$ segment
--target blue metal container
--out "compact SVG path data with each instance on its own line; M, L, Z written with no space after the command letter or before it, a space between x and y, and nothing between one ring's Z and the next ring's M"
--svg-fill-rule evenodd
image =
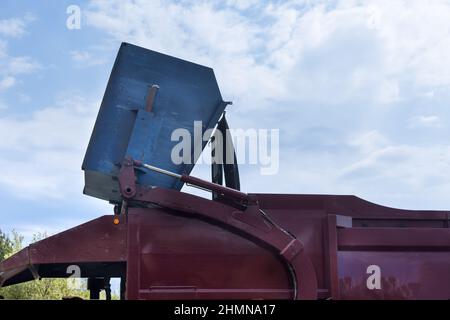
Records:
M109 79L82 167L85 172L85 184L84 193L96 197L114 202L121 201L117 177L123 158L127 156L179 174L189 174L195 163L174 164L171 158L172 149L180 141L172 141L171 136L174 129L185 128L191 134L191 159L196 160L194 156L194 121L202 121L202 133L215 126L224 110L227 103L223 101L212 69L196 64L129 44L122 43ZM182 183L174 178L156 173L143 171L138 173L138 183L142 185L181 189ZM152 86L159 86L155 97ZM207 144L203 140L201 150Z

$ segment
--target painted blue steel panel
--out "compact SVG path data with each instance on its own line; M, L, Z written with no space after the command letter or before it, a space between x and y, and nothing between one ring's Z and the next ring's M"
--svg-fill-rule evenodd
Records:
M226 105L222 98L212 69L196 64L129 44L123 42L119 51L104 95L82 167L85 172L85 183L84 194L115 202L120 200L117 176L122 160L126 156L181 174L191 172L193 164L174 164L171 160L171 150L179 141L171 141L171 133L178 128L185 128L190 132L193 139L194 121L202 121L202 132L215 126ZM152 172L140 172L138 176L138 183L142 185L160 186L168 188L181 189L182 183L171 177ZM159 86L151 113L145 107L149 88L155 84ZM193 159L194 149L190 151ZM206 146L204 141L202 147Z

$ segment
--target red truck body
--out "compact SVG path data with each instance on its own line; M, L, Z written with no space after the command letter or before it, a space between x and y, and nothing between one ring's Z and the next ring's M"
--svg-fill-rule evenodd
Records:
M80 265L83 277L122 277L125 299L293 299L293 286L288 267L279 254L255 240L232 230L228 226L178 210L159 208L129 208L128 215L120 217L120 224L114 225L112 216L104 216L33 244L0 264L0 276L5 286L39 277L67 277L66 269L70 265ZM258 194L257 198L262 209L303 243L305 252L314 267L314 274L309 274L318 285L309 296L321 299L450 299L450 233L448 212L399 210L376 205L353 196ZM374 288L368 283L374 275L369 266L379 266L380 288ZM188 198L214 210L213 201L187 194ZM299 291L310 289L299 287Z

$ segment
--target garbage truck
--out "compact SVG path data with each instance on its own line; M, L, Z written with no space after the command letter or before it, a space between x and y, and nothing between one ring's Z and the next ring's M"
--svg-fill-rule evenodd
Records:
M82 165L85 181L84 194L112 203L111 214L102 216L32 244L0 263L0 286L7 286L42 278L68 278L77 269L77 276L87 279L91 299L98 299L100 291L105 290L110 299L110 278L120 278L120 299L388 299L450 299L450 211L405 210L381 206L351 195L284 194L247 193L240 190L239 170L225 114L229 102L223 101L213 69L123 42L115 61ZM212 156L226 161L213 161L211 165L211 180L204 180L190 175L195 163L207 143L211 143ZM178 163L173 161L173 151L179 141L172 137L174 130L182 130L193 147L182 152L193 161ZM181 190L184 184L208 191L212 196L207 198ZM193 139L196 133L207 139ZM217 138L220 132L226 143Z

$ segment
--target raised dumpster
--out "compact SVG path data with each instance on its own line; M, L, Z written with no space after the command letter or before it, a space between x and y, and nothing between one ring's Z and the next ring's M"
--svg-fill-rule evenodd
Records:
M85 193L115 203L114 214L101 217L33 244L0 263L0 285L6 286L42 277L68 277L74 266L79 268L81 277L88 278L92 298L97 298L99 290L108 289L110 277L121 277L121 296L125 299L450 299L450 213L446 211L424 211L402 210L380 206L353 196L338 195L248 194L238 190L237 184L222 185L189 176L193 164L174 164L169 157L175 142L170 139L170 132L181 127L193 134L195 121L203 121L202 134L208 129L215 127L225 108L211 69L124 43L118 54L83 165L85 172ZM184 182L210 191L216 196L211 200L179 191Z
M120 48L104 95L82 167L85 173L85 183L84 194L119 203L121 198L117 182L117 176L125 155L130 156L134 159L153 164L161 168L175 172L189 174L207 141L202 140L196 148L198 152L194 153L195 148L191 148L190 163L175 164L171 158L171 150L179 142L177 137L171 137L175 129L185 130L190 134L192 146L198 141L194 139L194 133L203 136L206 130L214 127L224 110L227 103L223 101L212 69L123 42ZM142 172L137 175L138 182L143 185L151 185L181 190L182 184L172 177L149 172ZM194 120L199 124L198 132L194 132Z

